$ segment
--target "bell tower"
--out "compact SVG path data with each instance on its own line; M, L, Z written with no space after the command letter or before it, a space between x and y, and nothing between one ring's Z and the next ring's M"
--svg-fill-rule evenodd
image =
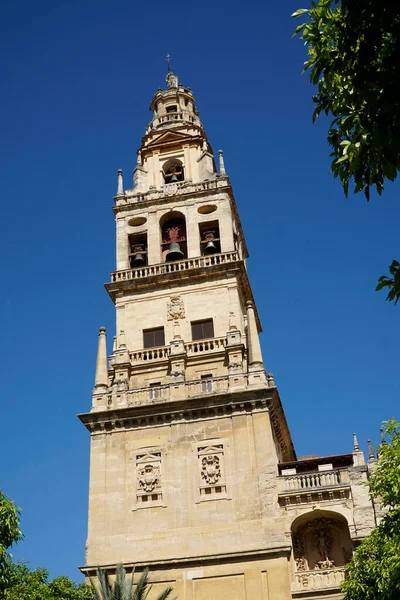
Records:
M105 286L116 308L116 329L111 356L107 359L105 328L100 328L95 382L91 411L79 416L91 434L89 520L85 574L93 575L98 564L112 571L117 563L140 569L149 565L154 595L170 584L180 600L275 600L291 598L288 570L291 537L279 523L281 513L277 488L278 463L294 461L296 457L273 375L265 371L259 339L261 326L246 269L248 254L236 203L221 151L216 162L191 91L169 69L166 89L156 91L149 106L153 115L138 150L132 188L124 189L122 170L118 171L118 185L113 210L116 221L116 269Z

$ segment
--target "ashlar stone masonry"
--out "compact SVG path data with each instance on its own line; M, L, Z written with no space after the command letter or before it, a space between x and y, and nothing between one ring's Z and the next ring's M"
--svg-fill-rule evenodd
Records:
M116 330L111 357L107 358L106 331L100 327L95 381L90 412L79 415L91 437L88 535L86 563L81 572L94 577L98 565L114 573L116 563L151 569L152 599L167 585L172 585L179 600L288 600L292 598L338 598L345 565L355 546L374 527L374 512L364 483L375 458L371 455L367 465L355 439L353 452L334 456L297 459L274 377L265 370L259 340L261 326L247 273L247 247L222 152L218 151L218 168L191 91L170 70L166 89L157 91L151 102L152 118L138 150L132 188L124 189L122 170L118 172L118 187L113 209L116 221L116 267L106 288L116 309Z

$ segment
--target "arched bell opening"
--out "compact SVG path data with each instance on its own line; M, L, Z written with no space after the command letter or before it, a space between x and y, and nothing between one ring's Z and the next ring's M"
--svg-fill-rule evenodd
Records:
M163 177L166 184L171 183L182 181L185 179L184 172L184 167L182 162L179 159L173 158L165 162L162 168Z
M147 232L142 233L134 234L129 235L129 260L131 268L139 268L144 266L148 264Z
M302 516L295 520L291 529L292 536L293 554L296 572L325 571L341 568L350 560L352 553L352 545L347 520L340 514L330 511L317 511Z
M171 262L187 258L186 220L183 214L178 212L173 212L166 215L160 220L161 234L161 246L162 262Z
M201 255L207 256L209 255L216 254L221 252L219 225L217 220L213 221L199 223L200 245Z

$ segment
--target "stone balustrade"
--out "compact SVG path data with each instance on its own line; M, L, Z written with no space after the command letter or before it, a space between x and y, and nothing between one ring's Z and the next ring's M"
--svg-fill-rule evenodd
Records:
M200 268L206 268L239 260L238 253L235 251L218 254L214 254L209 256L203 256L192 258L188 258L178 261L162 263L133 269L122 270L111 273L111 280L113 283L127 280L142 279L153 276L158 276L166 274Z
M188 356L193 356L197 354L201 354L222 351L225 349L226 343L226 337L222 337L218 338L213 338L185 343L185 349Z
M349 481L348 471L345 469L333 469L333 470L304 473L292 475L285 475L279 478L280 482L281 492L302 492L313 491L320 488L348 485Z
M136 351L130 353L131 363L133 364L146 362L151 361L163 360L167 360L169 356L169 346L164 346L162 347L145 349Z
M140 203L149 201L158 200L162 197L173 195L178 197L182 195L200 193L207 191L215 191L227 186L227 176L220 176L214 180L210 180L201 182L194 182L187 180L162 185L159 189L151 189L145 192L139 192L134 189L126 190L123 195L117 196L115 198L116 206L133 203Z
M311 571L299 571L295 573L295 579L292 585L292 592L296 592L312 590L321 590L329 588L338 588L344 579L345 571L344 567L337 567L339 568L322 569L318 569Z
M156 128L161 125L172 123L176 121L184 121L198 125L200 125L200 119L196 116L186 111L176 111L178 112L173 112L154 118L150 125L149 124L149 129Z
M228 377L215 377L215 378L187 381L157 386L146 387L127 391L126 396L128 406L135 405L149 404L200 396L207 394L212 394L227 391L229 386L229 382Z

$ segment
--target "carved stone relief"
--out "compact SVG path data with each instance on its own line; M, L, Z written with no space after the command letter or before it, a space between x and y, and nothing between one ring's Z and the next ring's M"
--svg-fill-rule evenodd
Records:
M349 555L351 555L351 542L347 525L340 521L335 519L322 517L311 520L299 528L293 537L293 551L296 571L304 571L330 569L344 565L348 560Z
M216 484L221 477L220 460L218 456L210 454L203 457L201 461L201 475L207 484Z
M185 318L185 311L183 302L182 298L178 297L171 297L170 301L167 306L167 320L177 320Z
M223 444L215 446L204 446L198 448L198 454L200 481L200 496L207 496L210 494L220 494L226 492L226 487L224 479L224 457Z
M148 464L138 468L138 480L139 488L147 492L151 492L155 490L155 488L159 486L160 471L158 466L150 464Z
M162 499L161 480L161 453L155 453L137 454L136 458L137 500L138 504L146 503L146 505L151 505L151 503L158 502Z

